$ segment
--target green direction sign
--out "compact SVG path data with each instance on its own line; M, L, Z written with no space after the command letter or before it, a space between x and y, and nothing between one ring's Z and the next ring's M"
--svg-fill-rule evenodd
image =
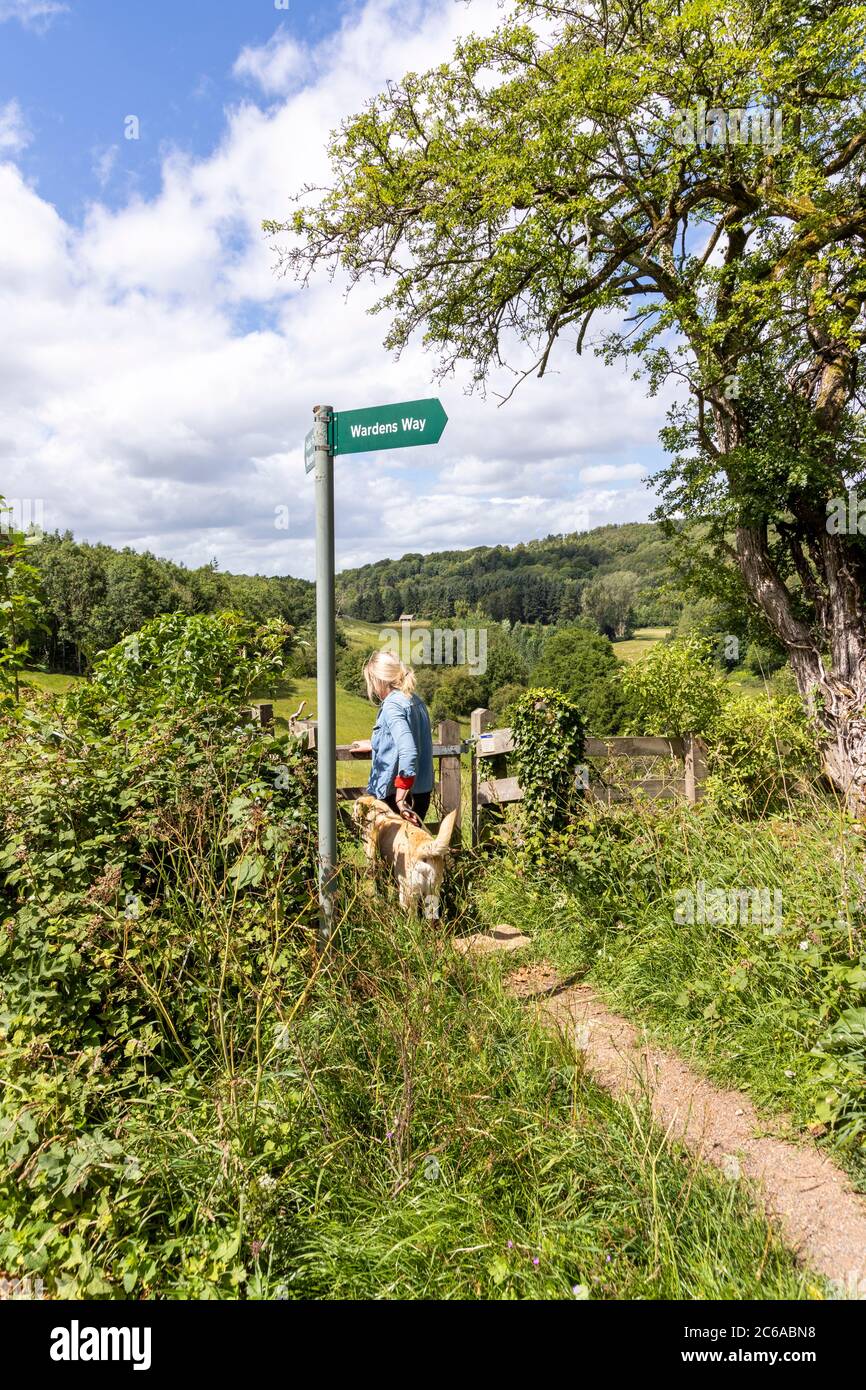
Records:
M435 398L424 399L351 411L337 412L333 418L333 451L334 455L434 444L439 441L447 421L447 416L439 400Z

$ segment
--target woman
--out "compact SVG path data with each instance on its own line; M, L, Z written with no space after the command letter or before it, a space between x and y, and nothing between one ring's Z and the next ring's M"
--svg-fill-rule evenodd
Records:
M415 692L415 673L390 652L378 651L369 658L364 667L364 676L369 700L381 703L370 743L358 742L353 747L372 750L372 766L367 792L385 802L406 819L421 824L428 812L433 786L432 736L428 712L423 700Z

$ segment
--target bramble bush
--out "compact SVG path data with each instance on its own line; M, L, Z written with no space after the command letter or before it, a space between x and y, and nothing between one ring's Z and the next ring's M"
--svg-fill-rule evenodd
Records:
M161 1168L144 1184L135 1138L146 1111L170 1132L205 1103L211 1087L226 1087L220 1105L231 1108L231 1077L272 1050L281 1016L303 989L306 931L311 925L313 771L290 739L268 739L239 713L257 685L280 672L286 630L274 623L258 628L236 615L160 617L99 660L92 682L59 701L44 699L15 707L0 719L5 793L0 818L0 1186L0 1268L25 1274L49 1271L68 1296L139 1292L155 1279L156 1268L175 1268L181 1288L196 1288L195 1271L183 1264L200 1241L202 1279L212 1291L233 1277L232 1236L218 1219L201 1239L189 1228L194 1203L166 1187Z

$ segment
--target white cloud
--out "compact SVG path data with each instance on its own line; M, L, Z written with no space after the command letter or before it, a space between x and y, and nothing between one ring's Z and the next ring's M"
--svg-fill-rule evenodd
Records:
M119 155L119 146L115 144L101 149L93 150L93 172L100 186L104 188L110 181Z
M287 94L305 76L314 76L310 51L280 27L268 42L260 46L248 46L243 49L234 64L233 73L235 77L253 82L267 95Z
M17 154L31 142L32 136L28 128L19 102L12 98L0 107L0 154Z
M69 7L58 0L0 0L0 22L16 19L26 27L42 31L60 14L68 11Z
M579 476L582 483L620 482L642 478L646 473L646 466L638 463L624 463L622 464L608 464L592 465L581 469Z
M7 496L42 498L48 528L71 528L78 536L151 549L198 565L217 555L222 567L269 573L313 573L313 493L301 457L314 403L330 399L339 409L441 393L451 419L439 447L403 453L351 456L337 460L337 551L342 565L418 550L515 541L604 522L638 519L651 509L634 459L654 444L665 402L649 401L627 373L564 349L551 376L525 385L505 408L464 394L461 379L431 386L432 361L415 342L397 364L380 347L386 323L367 314L373 295L366 287L348 297L324 275L305 291L272 274L273 252L260 233L261 218L285 215L293 189L328 178L324 151L329 130L391 79L446 58L458 32L490 26L501 16L495 0L480 0L470 11L449 2L407 5L404 0L368 0L330 41L314 82L264 110L249 100L228 111L223 139L209 158L196 160L176 152L164 159L162 187L155 198L133 197L116 211L95 201L79 229L68 225L11 164L0 165L0 294L5 329L0 338L0 473ZM275 508L289 507L289 532L275 526Z

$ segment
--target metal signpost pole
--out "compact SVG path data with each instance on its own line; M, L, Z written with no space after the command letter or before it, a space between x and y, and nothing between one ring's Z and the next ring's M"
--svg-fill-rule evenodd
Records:
M332 934L334 921L334 895L337 858L335 658L334 456L331 448L332 406L316 406L314 410L313 440L316 507L316 588L318 812L319 950L326 948Z
M334 929L337 862L335 635L334 459L337 454L368 452L438 443L448 419L438 398L425 398L335 414L331 406L314 407L314 424L304 442L305 472L314 472L316 497L317 739L318 773L318 802L319 950L326 948Z

